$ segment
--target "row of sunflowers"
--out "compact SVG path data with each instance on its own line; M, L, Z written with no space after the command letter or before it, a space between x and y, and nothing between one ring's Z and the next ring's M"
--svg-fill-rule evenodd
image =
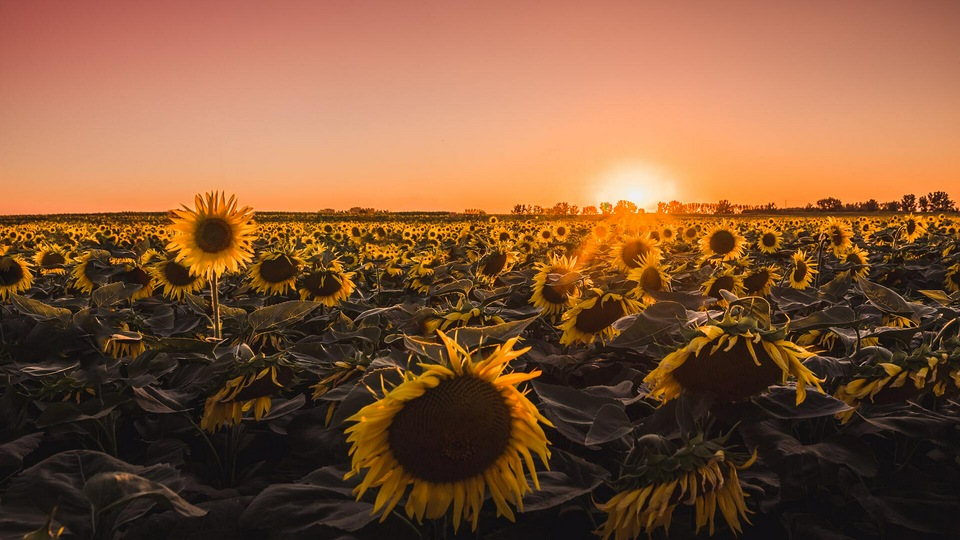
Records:
M638 215L612 218L422 217L349 221L309 215L259 215L216 192L170 214L24 218L0 224L0 369L5 381L0 418L0 533L11 538L461 538L617 538L659 537L952 538L960 532L960 421L960 256L957 215L706 218Z

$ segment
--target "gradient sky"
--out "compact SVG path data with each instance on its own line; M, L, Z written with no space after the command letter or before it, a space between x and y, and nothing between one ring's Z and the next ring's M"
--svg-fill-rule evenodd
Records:
M309 210L369 206L393 210L482 208L505 212L516 202L549 205L562 200L584 205L633 195L645 204L665 199L801 205L829 195L845 200L888 199L942 189L960 200L960 1L736 2L553 2L89 1L0 0L0 214L165 209L191 202L196 192L222 188L259 210Z

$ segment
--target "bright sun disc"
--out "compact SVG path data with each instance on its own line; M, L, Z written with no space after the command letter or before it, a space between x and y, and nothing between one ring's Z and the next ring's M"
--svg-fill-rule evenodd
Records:
M655 211L659 201L668 202L678 196L675 184L669 173L661 168L643 162L627 162L611 167L600 174L595 183L599 188L595 196L602 202L609 202L614 205L620 200L627 200L648 211Z

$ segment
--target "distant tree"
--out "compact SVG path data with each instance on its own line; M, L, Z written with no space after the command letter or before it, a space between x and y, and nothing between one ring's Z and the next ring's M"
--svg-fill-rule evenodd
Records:
M625 200L619 200L613 210L615 214L619 215L632 214L637 213L637 205L631 201Z
M675 214L687 213L688 211L686 207L683 203L675 200L671 200L668 204L667 211L668 213Z
M662 201L657 202L657 208L656 213L661 214L668 213L668 204Z
M602 202L600 205L600 210L603 215L608 215L612 213L613 211L613 206L611 203L607 202Z
M899 204L901 211L906 212L915 212L917 209L917 202L915 194L905 194L902 198Z
M586 216L590 215L590 216L599 214L599 209L595 206L586 206L582 209L581 214Z
M519 215L525 214L529 212L529 206L522 204L515 204L510 214Z
M838 211L843 210L843 203L839 199L831 197L821 199L816 202L817 207L822 211Z
M540 215L545 213L543 207L539 205L534 205L531 209L531 213L533 214Z
M869 212L874 212L879 211L880 207L880 203L874 199L870 199L862 204L860 208L864 211Z
M948 194L944 191L937 191L930 193L928 193L927 198L929 206L929 210L933 212L948 212L954 210L954 202L950 199Z
M714 213L717 214L729 214L733 213L733 207L730 201L725 199L721 199L717 204Z
M895 212L902 209L902 201L891 201L889 202L883 203L883 210L886 211Z
M919 210L922 212L927 212L929 207L929 202L927 197L925 196L921 196L918 201Z

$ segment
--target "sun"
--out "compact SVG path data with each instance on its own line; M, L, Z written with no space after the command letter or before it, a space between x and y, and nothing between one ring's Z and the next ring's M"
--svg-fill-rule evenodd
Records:
M669 202L677 197L676 183L671 173L663 168L647 162L639 161L629 161L615 164L601 172L592 184L598 186L595 196L602 202L609 202L614 205L620 200L627 200L648 211L656 211L658 201Z

